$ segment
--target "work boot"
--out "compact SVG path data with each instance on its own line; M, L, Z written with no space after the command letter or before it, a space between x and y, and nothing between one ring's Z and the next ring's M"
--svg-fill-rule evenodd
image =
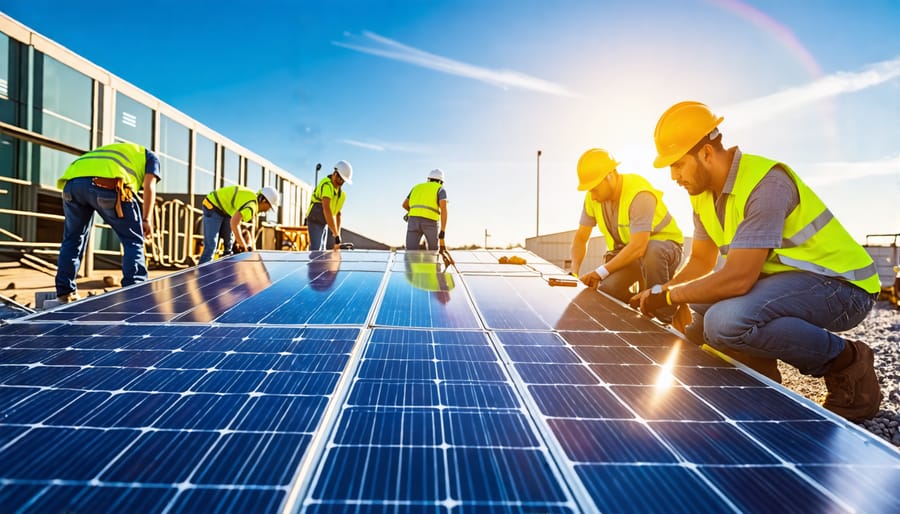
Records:
M827 390L827 394L823 404L825 408L853 422L859 422L874 417L878 412L882 398L882 394L878 380L874 370L874 356L872 350L864 343L857 341L847 340L846 344L851 346L854 354L852 362L846 367L838 371L826 373L824 377Z
M779 384L782 382L782 377L777 363L777 359L752 356L742 351L731 349L722 352Z
M77 292L73 291L65 295L57 296L57 300L59 304L67 304L81 299Z

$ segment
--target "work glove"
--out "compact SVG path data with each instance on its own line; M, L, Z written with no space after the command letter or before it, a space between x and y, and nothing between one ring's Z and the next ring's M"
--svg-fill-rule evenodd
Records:
M632 307L640 308L641 312L647 316L654 317L657 311L671 305L670 300L669 291L658 284L650 288L647 295L639 294L632 297L629 303Z
M409 216L409 214L408 213L403 215L403 220L404 222L408 222Z

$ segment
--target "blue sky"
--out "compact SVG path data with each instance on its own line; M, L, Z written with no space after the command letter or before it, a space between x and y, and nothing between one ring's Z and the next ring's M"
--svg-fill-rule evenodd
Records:
M344 227L393 245L402 245L405 231L400 204L410 188L436 166L445 170L449 200L448 245L483 244L486 229L489 245L524 244L525 237L575 229L583 196L576 191L575 162L588 147L606 148L622 163L618 171L643 174L665 193L664 199L686 232L692 228L688 195L669 179L668 170L654 170L652 133L659 115L672 103L688 99L703 101L726 119L721 126L725 144L784 161L805 179L860 242L869 233L900 233L900 17L900 3L890 0L855 2L823 0L763 1L441 0L216 1L148 0L143 2L47 0L0 0L2 11L312 184L317 161L327 168L341 158L353 163L354 178L344 210ZM537 220L537 152L540 148L540 216Z

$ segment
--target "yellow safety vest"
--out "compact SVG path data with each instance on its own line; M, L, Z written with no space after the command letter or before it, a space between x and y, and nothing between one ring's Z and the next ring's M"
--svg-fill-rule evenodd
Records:
M57 181L57 188L63 189L67 181L75 178L88 177L117 178L122 177L129 188L133 191L138 191L143 185L146 168L146 148L140 145L129 143L115 143L97 148L83 155L74 161Z
M437 195L443 184L437 182L429 181L414 186L410 193L409 200L409 216L415 216L433 220L440 220L440 210Z
M656 199L656 203L650 236L650 240L667 240L681 244L684 240L683 235L676 222L669 212L662 200L663 193L655 188L645 179L639 175L633 174L621 174L622 182L622 188L618 205L618 219L616 224L621 242L627 245L630 240L631 226L629 209L636 195L642 192L651 192ZM589 190L585 196L585 209L588 215L594 218L604 234L608 249L612 251L615 247L615 239L608 231L603 212L602 203L594 201Z
M314 205L321 202L325 196L331 198L330 205L332 215L337 215L341 210L347 196L342 189L337 191L331 181L331 177L327 176L320 181L312 195L310 203L307 210L306 215L308 217ZM331 194L325 194L325 187L331 189Z
M807 186L791 168L780 162L754 155L742 154L733 190L727 197L723 227L716 214L715 200L712 193L708 191L690 197L692 205L706 231L723 256L727 257L729 246L739 226L744 219L746 204L752 191L774 166L780 165L795 183L799 193L799 205L786 217L782 233L782 247L771 249L762 269L762 273L767 274L801 270L846 280L871 293L879 292L881 287L876 268L871 257L849 234L816 194Z
M211 204L224 212L230 217L236 212L240 211L244 222L250 222L258 213L258 209L257 194L250 189L242 186L235 185L233 186L227 186L209 193L206 198Z

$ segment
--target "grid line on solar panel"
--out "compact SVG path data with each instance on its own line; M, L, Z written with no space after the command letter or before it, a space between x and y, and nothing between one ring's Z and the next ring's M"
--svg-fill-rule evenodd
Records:
M370 332L352 389L310 487L305 506L308 512L319 512L328 506L349 502L365 507L399 502L426 508L451 508L460 504L508 509L514 505L554 511L575 509L570 494L507 376L486 332L466 331L376 328ZM416 472L399 474L398 462L406 462ZM476 390L485 395L478 401L467 400ZM444 469L438 476L424 470ZM427 476L443 478L429 483ZM474 388L469 392L451 386ZM408 484L406 488L394 488L399 484ZM469 477L479 477L475 483Z

